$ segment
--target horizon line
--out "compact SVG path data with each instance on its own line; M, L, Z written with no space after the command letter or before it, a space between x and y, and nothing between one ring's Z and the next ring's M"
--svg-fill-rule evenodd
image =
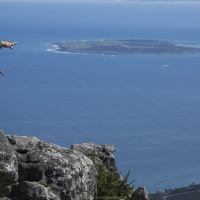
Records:
M168 3L166 4L173 3L200 3L200 1L198 0L94 0L96 1L92 0L27 0L0 0L0 3L34 3L95 3L105 3L103 4L110 3Z

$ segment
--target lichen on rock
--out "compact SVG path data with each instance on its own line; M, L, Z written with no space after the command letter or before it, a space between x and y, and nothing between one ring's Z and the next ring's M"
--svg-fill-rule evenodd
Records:
M18 165L17 158L16 154L14 150L6 138L2 129L0 129L0 198L9 194L10 190L9 186L16 183L18 179Z
M77 200L88 200L93 199L96 189L96 183L97 171L92 161L82 153L53 144L42 141L34 137L18 136L7 135L7 139L1 129L0 134L0 198L7 197L18 200L28 199L31 200L62 200L66 199Z
M92 157L95 155L96 162L105 166L106 170L117 173L117 169L114 156L115 148L113 145L97 145L93 143L73 144L70 149L42 141L35 137L17 136L9 135L5 136L3 130L0 129L0 200L92 200L96 197L97 191L98 171L95 163L92 161Z

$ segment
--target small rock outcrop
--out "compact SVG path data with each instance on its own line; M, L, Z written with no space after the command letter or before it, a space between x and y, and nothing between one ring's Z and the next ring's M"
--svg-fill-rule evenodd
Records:
M112 145L107 144L103 145L99 145L92 143L85 143L81 144L73 144L71 147L71 149L75 150L82 153L83 154L92 159L93 158L95 158L95 160L97 163L98 164L103 164L106 168L108 170L113 172L117 172L117 169L114 156L113 154L115 151L115 147Z
M149 200L148 194L145 188L146 187L139 187L139 188L135 190L132 196L132 199L135 200L133 199L144 200Z
M4 135L3 129L0 129L0 200L93 200L97 191L97 170L95 165L92 160L95 155L95 161L99 164L103 164L106 168L108 170L112 172L117 172L114 155L115 147L112 145L97 145L93 143L73 144L70 149L69 149L53 144L42 141L34 137ZM139 188L133 193L138 197L137 200L148 200L148 196L146 190L142 188ZM135 196L132 197L135 200Z

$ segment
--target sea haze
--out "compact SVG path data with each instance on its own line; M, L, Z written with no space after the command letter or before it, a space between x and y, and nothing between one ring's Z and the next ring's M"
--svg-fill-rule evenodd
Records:
M0 49L0 56L1 60L0 69L6 76L0 78L0 108L1 112L0 121L0 127L8 134L35 136L43 140L67 147L74 143L93 142L99 144L114 144L117 150L115 154L119 171L124 174L131 170L131 180L136 179L135 186L145 186L150 193L158 189L172 188L200 182L199 178L200 150L199 144L200 120L200 55L150 55L128 56L110 56L54 53L46 50L54 48L49 44L53 42L110 39L149 39L173 41L178 43L199 46L200 40L200 4L147 4L143 3L123 4L67 4L33 3L0 3L1 9L0 15L1 21L1 40L5 39L19 42L14 51L7 49Z

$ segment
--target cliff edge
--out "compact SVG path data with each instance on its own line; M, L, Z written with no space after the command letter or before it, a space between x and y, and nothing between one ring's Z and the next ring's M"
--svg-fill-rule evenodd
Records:
M3 129L0 129L0 200L83 200L104 199L108 199L107 197L101 198L96 197L98 180L97 181L98 173L96 166L91 159L95 152L96 162L102 164L105 168L107 170L111 172L117 172L114 155L115 147L112 145L97 145L93 143L75 144L71 146L71 149L66 148L53 144L42 141L35 137L4 135ZM128 199L136 199L136 195L138 200L149 200L148 195L145 188L133 189L133 195Z

